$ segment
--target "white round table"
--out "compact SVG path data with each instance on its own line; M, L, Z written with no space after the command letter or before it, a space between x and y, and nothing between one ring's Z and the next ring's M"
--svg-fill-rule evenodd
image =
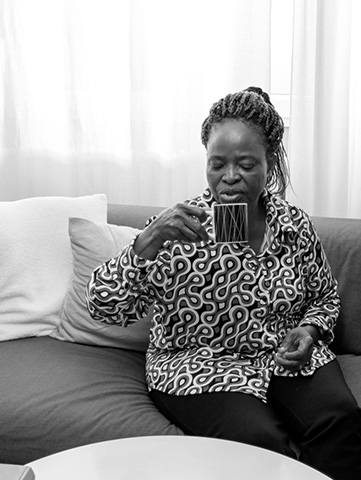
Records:
M235 442L215 439L185 436L152 436L116 440L92 444L58 453L28 464L35 472L36 480L160 480L221 480L225 479L258 480L266 478L270 480L330 480L326 476L299 462L267 450Z

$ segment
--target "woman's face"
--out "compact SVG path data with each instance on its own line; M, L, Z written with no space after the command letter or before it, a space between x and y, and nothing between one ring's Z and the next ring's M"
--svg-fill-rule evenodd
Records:
M248 204L249 208L258 207L259 198L266 185L269 168L267 160L265 143L260 133L254 127L250 127L241 120L228 119L214 125L211 131L207 147L207 180L212 193L218 203L239 203L244 202Z

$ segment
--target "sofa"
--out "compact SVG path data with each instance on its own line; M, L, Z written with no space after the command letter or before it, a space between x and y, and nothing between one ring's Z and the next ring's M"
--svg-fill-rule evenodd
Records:
M79 198L47 197L21 200L14 202L0 202L0 263L1 267L0 294L0 463L24 464L63 450L86 444L119 438L162 435L184 435L181 430L161 415L148 396L144 375L145 354L149 329L150 316L127 328L100 324L88 316L84 295L86 281L92 268L117 252L142 228L149 217L160 212L160 207L109 204L105 195L98 194ZM348 384L361 406L361 220L322 218L313 218L339 285L342 307L332 346L337 356Z

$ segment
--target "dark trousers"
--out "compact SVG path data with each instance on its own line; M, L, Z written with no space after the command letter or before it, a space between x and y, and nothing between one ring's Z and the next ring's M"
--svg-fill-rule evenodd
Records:
M150 396L159 410L171 421L180 427L186 434L200 436L219 438L242 442L269 449L291 457L296 457L290 445L290 437L300 448L300 460L336 480L361 480L361 411L356 402L345 381L337 361L334 361L316 371L314 375L306 377L272 377L268 392L268 404L263 402L252 395L224 392L182 396L173 396L154 390L150 392Z

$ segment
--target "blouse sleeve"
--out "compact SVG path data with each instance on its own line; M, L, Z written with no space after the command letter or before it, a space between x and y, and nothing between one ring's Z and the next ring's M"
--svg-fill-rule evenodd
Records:
M333 275L321 242L310 220L309 225L305 232L307 232L307 252L304 259L307 278L307 299L306 303L307 307L299 326L313 325L319 328L321 335L321 340L327 344L331 343L334 337L333 332L340 309L340 300L337 289L337 283Z
M150 306L154 300L154 290L149 279L149 274L157 268L158 259L150 261L137 256L133 247L135 240L134 238L131 243L127 246L116 256L95 269L88 284L86 293L88 309L92 317L96 320L109 324L116 324L122 326L126 326L133 323L147 315Z

